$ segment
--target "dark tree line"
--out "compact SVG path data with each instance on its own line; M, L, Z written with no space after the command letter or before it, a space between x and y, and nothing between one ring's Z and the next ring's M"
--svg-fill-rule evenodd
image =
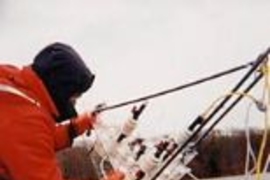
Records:
M224 176L237 175L244 174L245 170L245 165L247 149L247 143L245 134L245 130L233 130L235 131L226 134L218 131L216 131L206 139L199 145L197 149L199 154L190 165L194 174L199 178L206 177L215 177ZM262 138L263 132L262 130L254 130L254 129L250 131L250 136L251 146L253 150L256 157L258 157L259 152ZM267 142L264 152L263 161L262 165L264 165L270 152L270 131L268 131L268 135ZM250 169L256 165L251 160L249 165ZM268 172L270 169L270 167L268 167Z

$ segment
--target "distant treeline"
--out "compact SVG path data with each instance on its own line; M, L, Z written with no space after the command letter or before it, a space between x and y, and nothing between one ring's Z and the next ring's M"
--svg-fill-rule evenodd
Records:
M197 147L198 152L198 156L189 165L192 169L193 174L200 178L211 177L216 177L234 175L239 175L245 173L245 168L247 148L247 142L245 132L244 130L234 130L229 133L225 133L221 131L215 131ZM250 143L256 157L257 158L259 152L263 134L263 130L259 130L252 129L250 132ZM264 165L267 158L270 153L270 132L268 129L268 136L266 146L264 152L263 160L262 165ZM249 164L249 169L255 166L254 161L251 160ZM268 165L268 172L270 168Z

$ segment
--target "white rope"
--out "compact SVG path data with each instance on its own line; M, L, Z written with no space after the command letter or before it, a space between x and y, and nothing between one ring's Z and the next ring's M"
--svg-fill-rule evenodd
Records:
M264 171L263 169L264 174L267 173L268 168L270 168L270 154L268 154L268 156L267 160L265 164Z
M105 170L105 166L104 168L105 164L105 160L108 159L108 156L104 156L101 161L99 165L101 171L102 177L105 177L103 178L107 179L107 174Z
M199 180L195 175L190 172L191 173L186 174L188 175L194 180Z
M249 114L252 104L254 103L250 103L248 107L246 112L245 123L245 132L247 145L246 148L247 148L246 151L245 169L245 178L246 180L250 179L251 174L255 171L256 165L255 167L256 162L256 159L255 154L252 148L251 144L250 135L250 131L248 126L249 122L249 118L250 112ZM254 167L250 170L249 171L250 157L251 156L253 161Z

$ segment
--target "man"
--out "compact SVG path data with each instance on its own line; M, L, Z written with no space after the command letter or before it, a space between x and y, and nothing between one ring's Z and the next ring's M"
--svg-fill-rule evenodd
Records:
M85 64L76 51L70 46L60 43L55 43L46 47L37 54L32 64L21 69L8 65L1 65L0 68L0 179L7 180L63 180L54 151L62 149L71 145L73 138L81 134L88 129L92 129L96 119L96 114L87 113L78 116L75 107L75 103L78 98L91 87L95 77ZM123 174L117 172L112 174L106 179L111 180L118 180L123 179ZM60 123L68 119L70 123Z

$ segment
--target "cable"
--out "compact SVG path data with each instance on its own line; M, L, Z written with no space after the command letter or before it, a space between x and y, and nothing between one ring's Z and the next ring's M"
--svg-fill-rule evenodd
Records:
M210 120L223 106L230 98L230 97L226 98L221 103L212 113L190 137L178 148L177 148L175 153L169 158L153 176L151 179L152 180L156 180L159 176L164 170L181 152L199 133L202 129ZM243 84L257 69L264 61L270 50L270 49L267 49L266 51L259 56L255 62L252 67L240 81L233 89L231 92L234 92L238 90ZM240 101L242 97L240 96L225 112L215 123L211 128L213 128L229 111ZM245 93L246 93L261 79L262 75L260 74L252 83L244 92ZM204 135L206 136L209 132L208 133ZM211 130L210 128L209 131Z
M228 93L224 95L221 96L214 101L205 112L204 114L203 112L203 117L207 117L207 116L211 110L215 106L217 102L227 97L228 96L236 95L240 96L244 96L250 98L254 103L255 104L258 106L257 104L259 104L259 101L253 96L246 93L240 92L231 92L233 93Z
M227 75L244 69L250 66L256 65L257 61L253 61L246 64L235 67L212 75L202 78L198 80L193 81L179 86L165 90L155 93L138 98L129 100L116 104L104 107L102 107L99 109L98 110L99 112L104 111L106 111L122 107L127 105L132 104L139 102L144 101L151 99L156 98L160 96L167 95L167 94L182 90L199 84Z
M261 105L260 101L256 100L253 96L249 95L248 95L246 91L249 91L250 87L251 87L261 78L263 74L261 73L255 80L246 90L244 93L242 93L236 92L225 95L226 96L230 96L234 94L239 95L239 96L225 112L217 119L203 135L195 142L194 146L197 146L208 134L213 128L229 111L242 97L247 97L251 99L256 105L260 110ZM257 178L259 180L261 180L261 175L260 170L263 154L264 149L266 144L267 138L268 116L269 118L269 109L268 107L266 108L265 123L265 129L261 145L259 154L258 161L256 164L256 168ZM266 85L269 94L269 87L268 83ZM270 100L268 98L268 102L267 105L268 106L269 106ZM268 76L266 73L265 77L268 78ZM268 79L265 81L268 82L268 80ZM213 107L213 105L209 106L212 107ZM210 111L210 108L207 110ZM216 100L220 100L220 97L219 99ZM214 104L216 102L215 100ZM270 96L268 97L269 98Z
M245 172L245 176L247 180L248 178L254 171L255 169L256 171L256 160L257 162L255 155L255 154L252 148L251 144L250 135L250 131L248 125L249 121L250 109L252 104L249 104L249 105L246 112L245 123L245 132L247 145L246 149ZM250 170L249 171L250 157L251 156L253 161L254 167Z
M214 101L210 106L204 114L207 115L207 113L211 111L211 110L217 102L221 100L222 98L226 98L226 96L231 96L235 95L239 96L237 100L234 102L238 101L239 98L245 97L249 99L255 104L258 109L259 110L261 111L260 107L258 107L258 104L263 104L253 96L249 94L246 93L248 92L235 92L233 93L229 93L221 96ZM253 151L250 144L250 140L249 131L247 126L249 114L248 112L249 112L251 106L249 106L246 117L245 127L246 131L247 143L247 153L246 157L245 172L247 178L248 176L249 156L249 152L251 151L251 155L255 163L253 164L256 164L256 159ZM199 145L198 144L204 139L205 138L207 133L205 133L195 142L194 147ZM205 132L210 132L210 129L214 126L212 126ZM224 115L220 116L223 117L224 117ZM227 113L227 111L224 112ZM251 171L253 171L252 169Z
M113 105L99 108L97 111L100 112L117 108L131 104L141 101L143 101L154 98L171 93L177 91L208 81L240 70L249 67L247 66L252 66L252 67L248 72L240 81L235 87L232 91L233 92L237 91L240 87L247 79L261 64L264 61L270 50L269 48L268 50L259 56L256 61L227 70L198 80L193 82L188 83L174 88L169 89L153 94L139 98L130 100L128 101ZM198 133L213 115L216 114L219 109L228 101L230 97L229 97L224 101L223 101L217 109L211 114L209 119L203 123L199 130L194 133L183 145L183 146L178 149L176 153L172 155L172 156L165 164L161 169L161 170L157 172L151 180L155 180L168 164L183 150L182 148L188 144L190 140L195 137ZM238 100L233 103L231 107L231 108L240 100L241 100L242 96L239 96ZM257 83L255 82L254 81L253 85L249 86L248 91ZM227 115L226 114L230 109L225 112L223 116ZM216 121L215 125L219 121ZM257 78L258 80L261 78ZM221 120L222 116L219 120ZM210 127L209 132L211 129Z
M260 111L262 110L261 106L263 106L262 103L253 96L245 93L239 92L235 92L233 93L229 93L222 96L221 96L214 101L209 107L203 115L203 117L207 117L207 115L218 101L219 101L223 98L227 98L225 97L227 96L235 95L242 96L249 98L256 106ZM248 171L249 159L249 153L251 150L251 155L255 163L253 164L256 164L256 160L255 155L251 147L250 140L249 130L246 130L249 128L247 127L248 121L249 111L251 106L249 106L247 113L247 115L245 125L247 141L247 149L246 162L245 169L246 175Z
M267 141L268 131L268 123L270 112L269 107L270 109L270 89L269 84L270 76L269 72L270 68L269 66L270 62L268 61L265 65L263 69L263 72L265 76L265 83L264 88L266 92L265 97L267 101L267 108L265 114L265 127L262 139L258 156L258 159L256 165L256 179L258 180L262 180L262 176L261 169L264 152Z
M194 180L199 180L194 174L190 173L187 174Z
M96 136L96 143L95 141L96 145L98 141L99 142L99 146L100 144L102 150L104 154L104 155L99 154L100 156L104 156L105 157L101 160L104 160L100 162L103 163L104 163L107 158L110 161L112 168L116 168L115 167L112 161L112 157L110 156L111 154L107 148L109 147L105 145L107 145L109 144L105 144L103 141L103 138L101 138L100 134L99 134L101 130L102 127L101 126L103 125L99 124L99 126L96 124L94 124L94 129ZM103 164L100 164L100 166L101 168ZM97 121L101 122L100 120ZM104 172L105 174L105 171Z
M223 95L218 98L209 106L205 112L206 113L203 113L202 117L207 117L207 116L211 110L217 103L219 101L222 99L227 97L228 96L236 95L241 96L247 97L248 98L258 107L258 104L261 104L259 100L257 100L254 96L241 92L233 92L235 93L230 93ZM246 131L247 143L247 150L246 163L245 170L246 174L247 174L249 162L249 153L251 150L251 154L253 159L255 163L254 164L256 163L256 159L253 151L252 150L250 143L250 137L247 125L248 123L249 111L251 106L249 106L248 109L246 117L245 127ZM257 108L260 110L262 108Z
M193 82L189 83L170 89L153 94L136 99L130 100L125 102L110 106L104 107L99 108L97 111L99 112L113 109L128 105L134 103L141 101L143 101L163 95L177 91L181 90L185 88L193 86L207 81L223 76L240 70L252 65L252 67L250 71L244 77L233 90L234 91L236 91L260 64L264 59L266 53L264 53L255 61L247 64L236 67L226 71L221 72L217 74L212 75ZM225 103L227 101L224 101L224 105Z
M240 94L239 97L224 111L214 122L204 133L195 143L194 146L197 146L213 129L228 113L246 94L255 86L262 77L262 74L260 74L243 92L241 96ZM256 102L257 104L257 101Z
M259 101L260 100L258 100L253 96L246 93L240 92L235 92L233 93L229 93L221 96L216 99L207 109L204 114L204 116L208 117L207 116L207 115L215 105L216 103L222 99L227 97L228 96L232 96L234 95L246 97L249 98L257 107L257 105ZM254 157L254 153L252 153L253 155Z
M230 100L231 96L227 96L227 97L223 99L223 100L210 115L209 115L207 119L203 119L203 117L199 116L193 121L189 128L192 131L198 124L201 125L196 132L199 132L208 122L209 121L213 118L222 107ZM255 71L266 61L266 58L268 54L270 49L269 49L264 53L262 54L257 58L256 63L254 63L252 67L246 74L238 83L231 91L231 93L232 93L236 92Z
M270 166L270 154L268 154L268 157L266 162L265 165L263 172L266 173L267 173L268 166L269 168Z
M105 170L105 166L104 168L106 159L108 159L108 156L104 156L101 161L99 165L101 172L103 178L106 179L107 179L107 174Z

